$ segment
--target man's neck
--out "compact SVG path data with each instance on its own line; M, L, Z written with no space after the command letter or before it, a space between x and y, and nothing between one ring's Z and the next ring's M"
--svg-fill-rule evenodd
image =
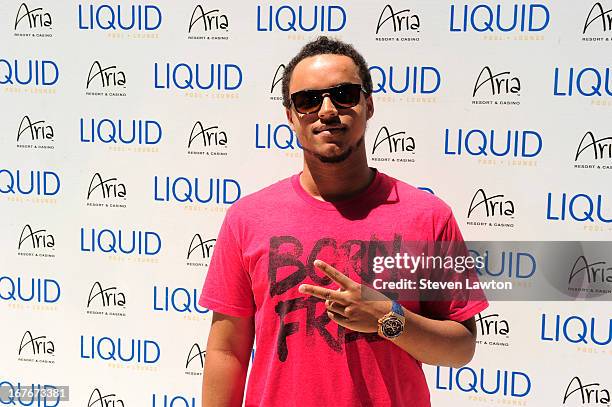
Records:
M350 158L340 163L323 163L314 158L310 159L305 157L303 171L300 177L300 182L305 191L317 199L331 202L351 198L364 190L369 186L373 179L375 174L374 170L370 169L365 158L352 163Z

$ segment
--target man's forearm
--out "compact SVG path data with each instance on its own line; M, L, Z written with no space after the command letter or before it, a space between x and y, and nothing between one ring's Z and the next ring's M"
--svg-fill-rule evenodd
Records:
M410 354L416 359L427 364L443 366L459 367L469 363L473 356L475 348L475 335L463 324L459 322L448 320L443 321L430 319L403 308L405 317L405 325L403 333L392 341L398 346Z
M229 351L215 350L207 351L205 362L203 385L202 407L241 406L243 398L245 383L248 367L249 360L247 355L246 360L241 360L235 355Z

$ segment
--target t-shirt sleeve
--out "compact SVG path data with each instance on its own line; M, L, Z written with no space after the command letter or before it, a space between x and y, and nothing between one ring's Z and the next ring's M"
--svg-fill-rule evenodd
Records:
M231 209L227 213L220 229L198 304L203 307L228 315L243 317L254 315L255 307L250 276L243 265L241 245L234 232L236 225Z
M459 288L447 289L434 296L433 300L423 302L424 311L430 317L442 320L451 320L462 322L474 316L488 307L488 302L482 289L474 289L478 280L478 276L474 267L460 266L461 262L455 261L454 266L441 269L435 278L440 281L449 282L460 282ZM469 254L455 218L452 212L441 230L437 243L439 255L445 258L451 257L456 260L460 258L466 259Z

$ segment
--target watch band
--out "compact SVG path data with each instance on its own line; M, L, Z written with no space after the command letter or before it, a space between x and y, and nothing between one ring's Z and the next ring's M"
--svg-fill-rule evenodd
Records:
M391 312L393 312L401 316L405 316L404 315L403 309L401 305L395 301L392 301L392 305Z

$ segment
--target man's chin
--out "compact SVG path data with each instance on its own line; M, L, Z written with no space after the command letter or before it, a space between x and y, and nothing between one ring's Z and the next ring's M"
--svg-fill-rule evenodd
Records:
M320 153L315 151L309 150L303 147L304 151L309 153L316 157L320 162L333 164L342 162L349 158L354 151L363 143L365 137L361 137L354 146L349 146L346 150L339 152L332 152Z
M309 149L302 147L304 152L311 155L323 163L339 163L344 161L351 155L353 151L353 147L349 146L346 150L341 150L338 145L336 148L327 148L322 151L318 151Z
M315 153L314 155L322 162L325 163L339 163L345 161L351 155L353 151L353 147L349 147L348 149L341 153L337 154L324 155Z

